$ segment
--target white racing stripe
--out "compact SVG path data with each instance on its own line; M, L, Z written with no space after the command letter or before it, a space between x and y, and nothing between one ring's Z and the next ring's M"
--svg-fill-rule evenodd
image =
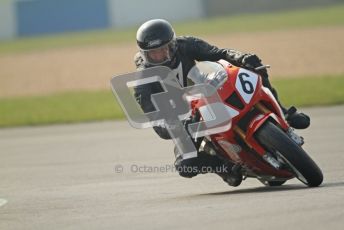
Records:
M6 204L7 202L7 200L3 199L0 198L0 207Z

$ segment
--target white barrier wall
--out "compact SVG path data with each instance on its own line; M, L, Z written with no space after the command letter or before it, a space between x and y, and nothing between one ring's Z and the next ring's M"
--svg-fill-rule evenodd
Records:
M149 19L158 18L166 19L172 21L181 21L189 19L196 19L201 18L205 16L205 11L204 7L203 0L172 0L174 1L166 0L125 0L127 1L119 0L108 0L109 12L111 26L119 28L122 27L140 25L145 21Z
M12 1L10 0L0 0L0 40L14 38L16 35L16 21L14 5Z

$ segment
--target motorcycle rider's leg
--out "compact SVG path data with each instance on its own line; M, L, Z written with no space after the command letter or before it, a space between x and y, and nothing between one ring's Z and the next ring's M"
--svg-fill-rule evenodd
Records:
M175 164L176 169L181 177L191 178L199 174L209 173L215 173L221 177L225 182L232 186L237 186L241 183L242 179L242 175L240 169L230 162L225 162L216 155L211 155L203 151L199 151L197 157L193 158L186 159L182 159L181 155L179 154L176 159Z
M208 154L203 151L199 151L197 157L191 158L183 159L181 155L177 156L175 163L175 166L180 176L190 178L195 176L199 174L203 174L209 172L214 172L219 169L223 164L223 163L218 157L214 156Z
M292 113L282 105L278 97L277 91L272 87L268 77L268 74L266 69L262 69L264 70L260 70L259 74L262 76L262 82L265 87L269 88L272 93L282 109L283 112L286 117L286 119L290 126L297 129L304 129L310 126L310 120L309 116L303 113L298 113L295 108Z

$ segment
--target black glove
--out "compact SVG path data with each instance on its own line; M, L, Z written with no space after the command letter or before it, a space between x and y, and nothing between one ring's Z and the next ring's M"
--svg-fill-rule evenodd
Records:
M256 73L260 75L264 78L267 78L268 76L267 70L265 68L258 70L254 69L263 65L261 61L261 59L259 59L257 55L253 54L245 54L242 60L242 67L243 67Z
M262 66L261 60L259 59L257 55L253 54L245 54L242 60L242 66L247 68L251 70L253 70L257 67Z

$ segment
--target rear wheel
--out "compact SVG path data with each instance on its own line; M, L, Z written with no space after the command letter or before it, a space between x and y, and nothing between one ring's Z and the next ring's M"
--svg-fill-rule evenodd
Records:
M268 150L276 156L277 158L282 160L286 164L299 180L310 187L314 187L318 186L322 183L323 179L323 175L320 169L316 164L307 154L302 148L289 138L289 136L278 127L272 123L268 121L257 131L256 136L257 140ZM270 183L274 184L272 180ZM270 185L273 186L279 186L278 185Z

